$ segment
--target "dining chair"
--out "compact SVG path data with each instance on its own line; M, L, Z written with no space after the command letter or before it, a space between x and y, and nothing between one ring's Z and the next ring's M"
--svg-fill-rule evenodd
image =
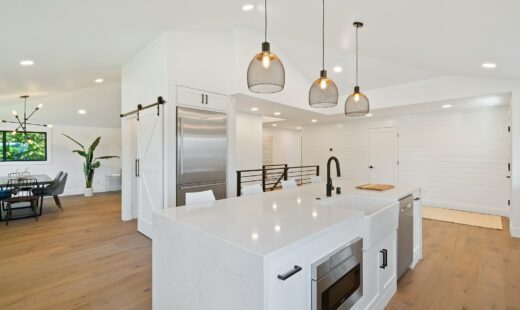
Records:
M9 221L12 217L12 205L19 203L30 203L30 207L33 213L35 220L38 221L38 215L36 211L38 205L38 201L39 197L33 194L33 190L39 187L37 179L33 178L24 178L22 179L12 179L8 181L8 188L10 189L12 196L3 200L7 205L6 226L8 226Z
M186 205L190 205L205 202L215 201L216 200L214 194L212 190L206 190L208 191L194 192L190 192L186 193Z
M40 205L43 209L43 198L52 196L56 204L60 211L63 211L62 205L60 200L59 195L63 194L67 180L68 174L62 171L60 171L57 175L52 183L46 187L33 189L33 195L40 197Z
M252 185L246 185L242 186L242 195L244 196L256 194L261 193L263 193L263 190L261 184L256 184Z
M295 180L293 179L289 179L291 180L286 180L282 181L282 189L286 190L287 189L296 188L297 186L297 184Z
M323 181L321 176L311 176L311 183L315 184L316 183L322 183Z

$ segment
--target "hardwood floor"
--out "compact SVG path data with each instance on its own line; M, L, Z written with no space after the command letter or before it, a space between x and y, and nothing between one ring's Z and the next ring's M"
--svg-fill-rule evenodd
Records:
M64 212L60 213L51 200L46 201L44 214L37 223L32 219L12 221L7 228L0 222L0 309L151 309L151 241L136 231L136 222L120 222L120 194L99 194L92 198L70 197L63 199ZM409 271L398 284L398 290L387 309L455 309L520 309L520 239L509 238L508 220L503 219L506 230L500 231L429 220L424 220L424 258L413 271Z
M97 195L93 198L73 197L66 197L61 201L65 212L59 212L52 199L45 202L44 214L37 223L32 219L11 221L6 228L4 222L0 222L0 309L151 309L151 240L136 232L136 222L121 222L120 217L120 195L115 193Z
M503 217L504 230L494 230L431 220L424 220L423 253L424 258L413 271L409 271L398 283L398 290L387 309L455 309L520 309L520 239L511 238L509 234L509 221Z

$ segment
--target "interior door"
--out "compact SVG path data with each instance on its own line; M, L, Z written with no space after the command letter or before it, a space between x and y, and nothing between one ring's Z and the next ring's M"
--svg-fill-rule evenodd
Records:
M369 170L371 183L380 184L389 184L393 185L397 184L398 180L398 132L396 128L374 128L370 130L370 153Z
M158 117L156 109L149 109L140 112L137 132L138 140L137 150L138 158L136 162L138 185L138 231L150 238L153 238L153 228L152 223L153 209L158 210L163 208L163 145L163 115L162 110Z

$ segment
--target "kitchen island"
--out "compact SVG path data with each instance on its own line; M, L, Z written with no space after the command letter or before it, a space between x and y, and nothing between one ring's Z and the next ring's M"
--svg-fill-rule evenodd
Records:
M375 193L355 190L348 182L335 181L335 185L343 188L343 194L325 198L325 184L306 185L298 188L222 200L185 207L164 209L154 213L153 268L153 308L159 309L312 309L317 300L312 281L315 276L312 270L312 265L356 240L362 240L361 288L362 298L356 301L354 308L367 309L383 307L395 292L397 279L396 274L396 233L399 210L399 199L413 193L421 193L415 187L398 187L391 192Z

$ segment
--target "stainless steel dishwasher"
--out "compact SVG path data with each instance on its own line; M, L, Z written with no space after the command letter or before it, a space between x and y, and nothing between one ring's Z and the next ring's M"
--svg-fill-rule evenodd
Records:
M410 195L405 197L400 200L399 211L398 241L398 253L397 275L398 279L404 274L412 262L413 260L413 221L414 217L413 204L413 197L414 196Z

